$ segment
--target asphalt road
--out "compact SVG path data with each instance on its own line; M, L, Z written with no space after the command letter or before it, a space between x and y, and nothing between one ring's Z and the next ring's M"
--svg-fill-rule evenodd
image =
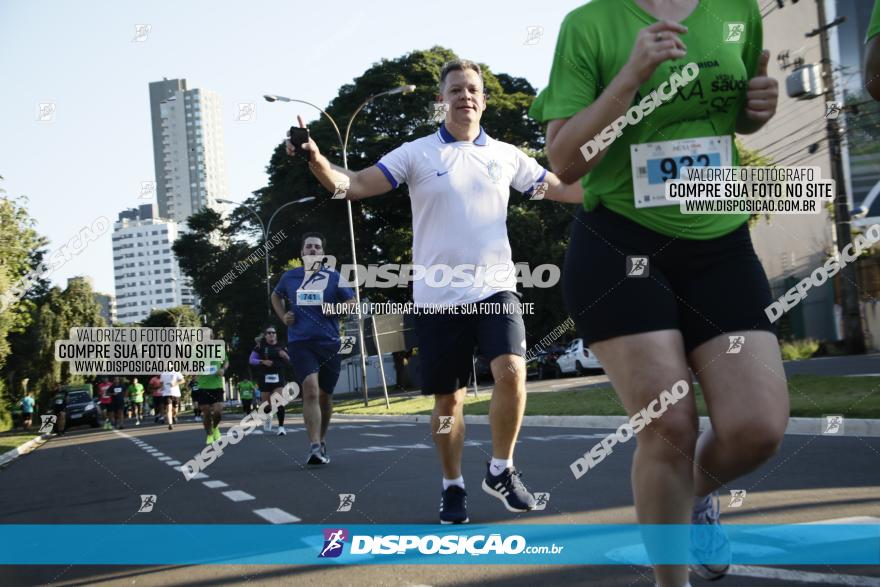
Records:
M254 435L233 446L205 470L205 477L187 482L175 467L204 448L202 427L187 422L170 431L160 425L126 429L120 433L79 428L0 469L0 524L105 524L241 524L300 523L339 526L347 524L435 524L440 490L440 473L427 426L386 421L339 421L327 437L332 463L324 468L303 467L307 445L300 421L292 421L288 436ZM179 585L276 584L367 585L480 585L591 584L615 586L654 585L647 568L626 566L350 566L332 567L225 565L221 566L34 566L0 567L0 585ZM512 515L478 488L489 456L489 427L471 424L464 456L464 476L469 488L468 504L472 523L622 524L635 523L628 474L634 443L621 445L597 468L577 481L567 466L604 435L602 430L524 427L515 457L530 490L550 493L546 510ZM733 510L723 499L724 520L733 523L790 523L870 516L880 521L880 438L788 436L779 454L771 462L727 489L747 489L744 505ZM723 583L727 587L769 585L880 585L880 568L816 566L802 569L737 568ZM140 494L156 494L154 511L139 514ZM338 512L339 494L355 494L354 508L347 512ZM136 545L85 545L99 562L103 548L131 548Z

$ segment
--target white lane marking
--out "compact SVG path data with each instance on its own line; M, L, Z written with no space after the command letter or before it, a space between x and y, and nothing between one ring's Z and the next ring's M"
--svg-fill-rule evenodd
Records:
M219 480L213 480L209 481L202 482L205 486L212 489L217 488L227 487L229 485L224 482Z
M197 473L190 478L192 479L205 479L210 477L201 472ZM182 467L176 467L179 471L184 472L185 472L185 467L181 466Z
M154 456L157 457L162 457L167 456L163 453L159 452L150 453Z
M371 433L363 433L360 435L365 436L375 437L388 438L392 437L394 436L389 434Z
M163 456L158 458L159 461L170 461L171 459L172 458L167 456Z
M180 461L174 460L169 460L164 463L170 466L178 466L182 464Z
M255 497L243 491L239 490L233 490L229 491L223 492L223 495L235 502L246 501L255 499Z
M256 514L272 524L282 524L300 522L301 519L285 511L278 508L263 508L252 511Z
M854 586L861 587L880 586L880 578L853 575L831 574L826 574L796 570L765 567L733 565L727 575L790 581L812 584Z
M434 448L423 443L417 443L410 445L399 445L377 446L373 446L357 448L346 448L342 450L366 453L375 452L386 452L398 450L425 449Z

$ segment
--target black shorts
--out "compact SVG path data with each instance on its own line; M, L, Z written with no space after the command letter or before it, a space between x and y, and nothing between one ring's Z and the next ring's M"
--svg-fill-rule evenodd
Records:
M572 227L572 233L563 271L563 291L567 309L586 345L620 336L669 329L681 330L687 353L711 339L729 332L759 330L776 332L763 310L772 302L770 287L763 268L752 246L748 225L744 224L727 235L708 240L674 238L657 233L599 205L593 212L579 211ZM640 265L639 261L627 260L628 256L647 257L646 271L633 270L633 263Z
M266 373L261 376L260 381L260 389L269 392L273 391L278 388L285 386L288 380L285 376L285 373Z
M124 398L122 394L114 395L110 404L110 411L119 411L123 410L125 405Z
M479 354L489 362L502 354L512 354L522 356L526 354L525 333L519 293L504 290L476 303L477 313L457 313L415 314L415 326L418 343L423 395L450 394L467 385L468 380L473 371L474 346L478 347ZM504 312L512 307L518 308L515 312Z
M304 380L311 374L318 373L318 383L319 389L329 394L333 393L339 377L341 368L341 358L338 353L340 345L339 340L324 342L293 342L288 344L288 353L294 370L296 383L302 388ZM260 392L273 391L274 387L267 389L265 383Z
M174 396L168 395L170 396L162 396L162 405L166 407L170 404L175 409L179 408L180 402L180 396Z
M202 399L202 394L200 389L193 389L191 392L191 397L193 404L198 405L202 402L201 397Z
M199 392L198 405L210 405L216 403L223 403L224 390L222 389L200 389Z

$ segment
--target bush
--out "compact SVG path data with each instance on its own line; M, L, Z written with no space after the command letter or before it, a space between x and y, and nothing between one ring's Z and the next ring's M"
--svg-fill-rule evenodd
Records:
M782 341L780 347L783 360L798 360L810 358L816 353L820 345L818 341L810 338L805 339Z

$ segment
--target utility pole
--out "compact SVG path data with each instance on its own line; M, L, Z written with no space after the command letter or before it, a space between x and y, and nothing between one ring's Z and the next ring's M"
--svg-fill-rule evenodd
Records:
M845 180L841 154L840 128L836 118L827 116L826 111L826 130L831 160L832 178L835 182L834 218L837 250L841 251L852 242L850 213L845 186ZM849 354L862 354L866 351L859 302L858 274L854 263L850 263L841 269L836 278L838 283L843 323L843 333L846 349ZM822 76L826 83L825 96L826 102L836 101L835 87L829 49L828 30L844 21L844 17L839 17L832 23L827 23L824 0L816 0L819 26L816 30L806 34L807 38L819 35L821 51Z

